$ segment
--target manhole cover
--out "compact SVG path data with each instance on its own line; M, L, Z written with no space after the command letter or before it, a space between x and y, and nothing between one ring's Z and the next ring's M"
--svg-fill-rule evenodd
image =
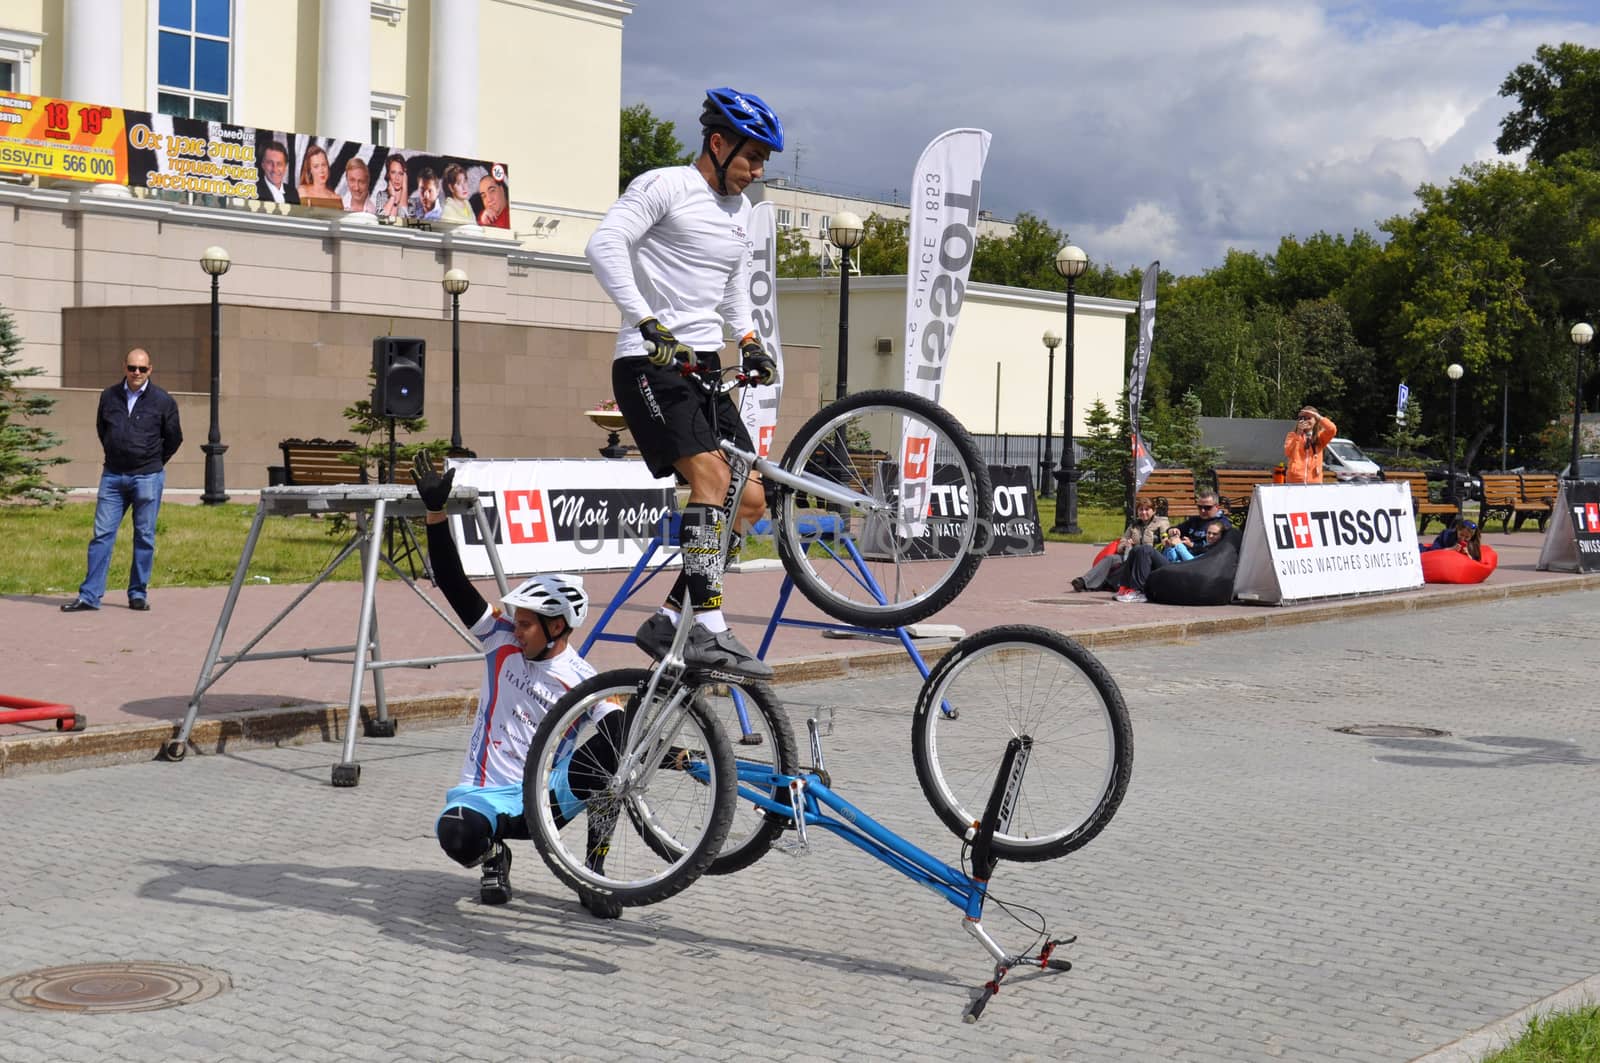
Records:
M1450 732L1434 728L1405 725L1375 724L1373 725L1358 725L1334 728L1334 732L1367 737L1402 738L1432 738L1449 736Z
M211 998L232 987L228 974L214 969L153 962L85 964L42 969L15 975L0 981L0 1004L19 1010L41 1010L91 1012L132 1012L164 1009Z

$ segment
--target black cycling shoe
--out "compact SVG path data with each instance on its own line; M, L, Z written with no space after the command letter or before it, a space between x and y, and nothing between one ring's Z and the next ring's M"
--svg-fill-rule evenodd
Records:
M484 904L498 905L507 903L511 897L511 889L509 875L512 862L512 854L508 847L501 843L495 843L482 865L482 876L480 882L480 899Z
M645 621L637 631L634 638L635 644L654 660L659 660L665 656L675 636L677 623L665 613L657 612Z
M770 679L774 674L773 669L748 650L730 630L713 632L697 622L689 633L683 653L685 664L692 669L710 671L721 671L753 679Z

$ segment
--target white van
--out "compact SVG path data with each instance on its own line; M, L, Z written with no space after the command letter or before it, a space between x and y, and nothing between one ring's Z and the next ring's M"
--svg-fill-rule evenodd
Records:
M1323 470L1333 472L1340 481L1364 481L1378 479L1381 473L1380 466L1367 457L1353 441L1347 438L1334 437L1323 451Z

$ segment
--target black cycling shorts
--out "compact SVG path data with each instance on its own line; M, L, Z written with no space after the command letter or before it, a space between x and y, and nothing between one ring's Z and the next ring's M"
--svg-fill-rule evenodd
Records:
M677 366L657 367L640 355L613 360L612 374L614 396L651 474L658 477L671 475L677 459L718 450L719 437L727 439L747 450L755 450L736 406L726 394L714 401L715 431L708 416L705 393L690 379L683 377ZM705 365L721 367L718 353L697 353L696 358Z

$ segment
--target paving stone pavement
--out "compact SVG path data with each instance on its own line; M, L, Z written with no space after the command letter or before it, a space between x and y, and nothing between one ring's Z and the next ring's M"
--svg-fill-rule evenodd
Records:
M774 854L738 876L704 879L675 899L604 924L588 917L524 842L516 850L514 902L500 909L478 904L475 876L444 859L430 833L440 799L458 768L465 728L415 731L364 744L361 787L335 791L326 783L337 745L310 745L0 780L7 858L0 862L0 977L50 965L141 960L199 964L229 972L232 990L200 1003L152 1013L86 1015L0 1010L0 1055L6 1060L398 1060L730 1059L1411 1060L1600 971L1600 852L1600 719L1592 710L1600 611L1589 594L1577 593L1100 651L1128 698L1137 739L1132 786L1115 822L1086 849L1054 863L1000 866L994 895L1047 913L1054 930L1078 933L1068 974L1015 973L975 1027L959 1015L989 966L953 908L825 833L802 858ZM886 675L783 688L797 720L811 703L839 707L825 750L840 791L932 852L954 860L958 846L922 802L908 755L914 676ZM1331 728L1380 722L1447 729L1439 740L1363 739ZM985 923L1005 945L1024 945L1029 936L992 906Z

